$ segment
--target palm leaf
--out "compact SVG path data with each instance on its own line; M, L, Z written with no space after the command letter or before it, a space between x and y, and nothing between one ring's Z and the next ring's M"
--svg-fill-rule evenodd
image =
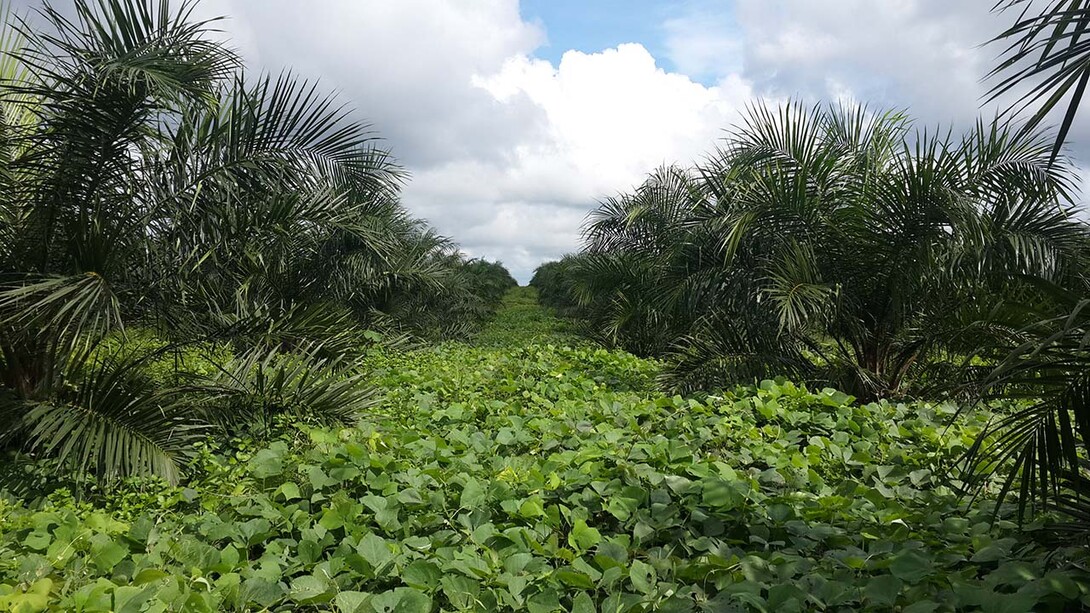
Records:
M1040 124L1068 95L1067 107L1048 160L1055 161L1068 134L1090 78L1090 4L1084 0L1051 0L1035 8L1029 0L1004 0L994 5L993 10L1012 11L1021 7L1021 12L1013 25L991 40L1007 44L996 67L987 75L998 80L989 93L989 102L1022 87L1026 81L1033 81L1028 91L1022 95L1017 111L1032 109L1031 124Z
M15 440L32 453L56 458L61 466L78 476L83 475L109 481L132 475L156 475L176 484L194 445L205 433L204 427L193 419L192 408L176 390L160 389L141 372L143 357L121 360L104 358L87 365L77 378L70 380L73 390L46 401L11 401L6 404L8 425L1 436L6 441Z

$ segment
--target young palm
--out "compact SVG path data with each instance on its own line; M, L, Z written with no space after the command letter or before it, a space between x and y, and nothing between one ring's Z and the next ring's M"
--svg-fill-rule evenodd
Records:
M0 409L5 415L0 442L56 458L61 465L109 478L146 472L177 479L192 441L212 427L241 426L256 419L268 424L269 410L316 411L340 420L366 406L368 394L353 357L363 347L365 327L385 323L416 331L434 323L446 306L429 297L452 289L444 284L456 277L450 244L407 215L396 199L402 174L365 124L352 120L348 110L307 82L288 75L245 78L237 57L211 35L212 22L194 19L194 2L76 0L73 19L47 4L40 10L43 30L19 25L23 43L5 69L0 171L5 186L0 199L0 355ZM148 379L145 368L186 346L213 346L212 355L234 352L237 358L219 359L220 378L180 381L177 390ZM134 327L162 339L148 345L126 340ZM220 416L208 415L206 407L222 407Z
M637 351L675 353L671 382L683 387L717 378L722 383L735 378L787 374L823 378L864 397L903 393L920 379L931 355L957 347L970 314L988 307L989 296L1001 295L1010 273L1058 275L1079 249L1085 231L1057 203L1070 190L1071 173L1062 163L1049 163L1048 144L1036 133L997 123L981 123L961 140L927 131L912 131L900 113L874 113L865 108L807 108L794 103L775 110L757 105L716 154L685 180L685 189L668 189L660 171L633 195L604 202L590 222L585 260L574 268L584 306L602 330Z

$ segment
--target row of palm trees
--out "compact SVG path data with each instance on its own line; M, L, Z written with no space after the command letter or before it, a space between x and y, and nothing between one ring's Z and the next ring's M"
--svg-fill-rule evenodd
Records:
M999 120L979 124L963 137L911 128L903 115L840 107L755 107L722 148L696 169L661 168L634 192L604 201L587 224L583 252L540 267L532 281L547 304L585 319L589 333L633 351L667 357L666 383L679 387L709 387L748 378L785 374L839 385L863 397L960 394L967 402L992 397L1019 399L1018 408L980 434L959 471L970 491L977 491L989 473L1001 468L1008 474L1000 499L1016 489L1022 517L1041 509L1058 509L1073 521L1067 526L1085 537L1090 518L1090 265L1085 211L1074 205L1075 174L1061 153L1090 81L1090 3L1086 0L1001 0L992 10L1015 16L1014 23L990 42L1001 45L988 102L1021 96ZM1038 129L1061 108L1057 134L1049 139Z
M795 103L776 108L754 105L716 152L697 168L663 167L654 172L633 192L604 200L588 219L583 254L568 260L570 298L605 341L643 355L672 356L672 382L691 390L771 372L828 381L865 398L904 394L932 384L935 369L967 354L981 332L970 325L987 317L997 299L1036 291L1023 277L1082 288L1088 229L1067 204L1076 176L1062 160L1050 164L1050 141L1039 134L999 122L981 123L960 138L929 130L914 130L904 115L848 106L805 106Z
M577 315L600 340L640 354L665 358L667 386L690 392L780 375L836 386L862 399L957 394L972 398L989 392L1048 398L996 425L967 459L970 478L1002 462L1016 464L1028 487L1056 498L1063 480L1078 480L1085 453L1086 422L1085 406L1071 404L1070 359L1087 360L1068 312L1090 285L1090 229L1070 205L1076 175L1063 158L1052 159L1053 141L1034 129L1003 121L981 122L962 136L914 127L904 115L854 106L806 106L794 102L780 107L753 106L716 152L695 168L660 167L632 192L603 200L585 225L583 251L539 269L533 281L545 301ZM1068 331L1042 352L1038 341L1062 328ZM1041 465L1050 466L1048 482L1032 481ZM1055 390L1042 391L1044 380L1055 381Z
M499 302L500 288L515 283L500 265L463 258L456 246L407 212L397 198L405 176L369 127L315 84L291 75L248 75L239 57L216 35L214 22L196 18L192 0L75 0L72 12L44 4L32 22L13 18L3 32L0 95L0 414L0 447L52 460L62 472L109 478L151 473L177 480L194 441L216 431L236 432L288 412L344 421L374 402L359 361L368 343L464 335Z

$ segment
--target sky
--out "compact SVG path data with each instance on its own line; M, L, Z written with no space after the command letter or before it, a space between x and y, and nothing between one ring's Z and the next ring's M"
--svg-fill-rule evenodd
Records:
M960 132L982 115L991 117L998 107L980 104L989 87L983 80L1000 48L983 45L1015 17L991 14L992 0L688 0L673 2L630 0L202 0L201 13L229 17L221 26L252 69L278 72L286 67L339 93L360 118L369 122L412 176L402 192L404 205L460 244L468 255L502 261L523 284L539 264L579 249L579 228L598 199L636 187L649 170L663 164L700 162L752 102L849 100L880 108L906 110L920 126L945 126ZM1071 134L1072 154L1079 161L1090 138L1090 113L1082 113Z

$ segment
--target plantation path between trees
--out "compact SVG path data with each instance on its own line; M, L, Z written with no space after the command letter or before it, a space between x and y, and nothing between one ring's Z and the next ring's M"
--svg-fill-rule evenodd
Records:
M844 611L1061 610L1090 604L1082 550L1037 546L1004 517L990 524L991 505L967 506L945 484L941 468L962 452L989 415L979 414L946 428L955 406L927 404L858 406L836 390L812 391L783 381L696 399L666 396L655 391L656 364L578 340L535 302L532 290L512 290L497 317L470 343L448 343L414 352L373 356L373 381L383 394L374 414L343 430L297 425L274 441L244 444L229 452L205 452L184 486L117 496L102 506L73 504L30 511L0 502L0 605L30 604L21 610L123 611L328 610L349 612L514 611Z

